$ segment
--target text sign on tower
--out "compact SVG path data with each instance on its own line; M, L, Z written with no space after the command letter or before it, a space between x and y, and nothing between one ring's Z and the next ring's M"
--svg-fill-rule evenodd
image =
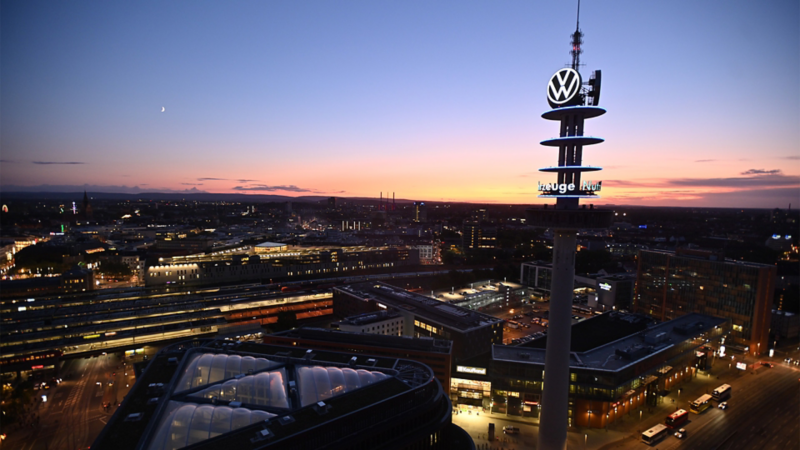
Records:
M547 98L550 105L553 108L576 105L580 102L580 97L579 93L582 84L582 80L579 72L571 68L563 68L556 72L551 78L548 84L547 93Z
M602 189L602 181L594 182L590 180L588 181L582 181L580 185L563 183L545 183L537 182L537 190L541 193L540 196L555 197L563 196L568 197L584 197L588 198L596 196L596 193Z

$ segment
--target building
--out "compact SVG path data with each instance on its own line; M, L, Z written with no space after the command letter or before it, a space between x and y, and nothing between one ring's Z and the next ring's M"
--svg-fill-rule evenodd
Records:
M367 313L346 318L340 321L336 324L341 331L357 333L364 333L394 336L401 336L404 328L403 319L402 315L394 311L383 310L372 313Z
M691 379L714 362L714 350L730 330L728 319L693 313L659 324L646 316L628 313L610 312L579 322L572 326L569 371L569 426L601 428L617 421L624 415L644 407L657 405L663 399L659 393ZM538 418L542 402L547 336L519 346L493 345L489 377L491 385L493 412Z
M634 311L643 313L662 321L670 320L692 312L730 318L732 322L732 332L726 347L747 349L751 354L756 355L768 351L771 309L776 273L775 266L737 261L725 260L721 253L701 250L678 249L675 253L658 251L640 251L636 291L633 307Z
M414 222L422 223L427 222L427 205L423 202L414 202L413 206L414 208Z
M284 243L267 242L263 242L254 246L255 255L285 252L289 250L289 245Z
M95 289L95 279L93 270L82 268L76 265L71 269L66 271L61 274L61 289L65 292L83 292L93 290Z
M453 364L476 356L490 353L492 344L502 344L503 332L503 320L488 315L435 300L429 297L407 291L381 282L375 283L362 283L333 288L334 294L334 316L345 317L388 309L400 313L404 319L403 336L428 337L453 341Z
M624 274L602 275L576 276L576 281L591 288L591 292L588 296L587 301L587 305L592 308L599 311L605 311L618 309L629 310L632 304L634 292L636 276L632 274L622 273Z
M603 311L617 309L627 309L631 308L634 293L635 281L636 276L625 274L602 275L604 274L574 275L574 288L582 287L589 291L587 298L587 305L597 310ZM520 273L521 284L533 288L533 292L542 295L549 295L552 286L553 268L551 264L540 260L521 264Z
M91 447L95 450L170 450L187 447L196 450L227 448L243 450L268 449L475 449L474 443L466 432L451 423L451 404L430 369L423 364L405 359L325 351L312 348L288 347L218 340L185 342L167 347L156 355Z
M522 263L520 269L520 284L533 288L535 292L544 293L550 293L552 282L552 263L538 260L537 261Z
M280 312L293 312L298 320L332 314L332 294L326 290L313 290L289 292L276 292L268 286L255 287L251 285L226 287L202 292L186 290L165 295L163 290L126 289L100 290L68 294L57 290L59 276L20 280L27 283L53 280L55 290L51 297L0 299L0 313L5 321L0 330L0 374L9 371L27 371L40 364L27 364L32 355L48 354L56 351L70 357L97 354L104 351L117 352L140 348L145 345L224 334L245 334L261 330L262 326L277 323ZM21 362L21 366L8 366L14 362Z
M800 336L800 315L795 314L787 311L773 310L771 318L771 332L775 339L794 339Z
M249 256L244 255L222 256L217 259L206 259L195 262L164 263L146 268L145 286L186 285L196 285L278 280L319 275L345 276L355 271L367 269L388 269L399 266L420 264L418 250L404 247L380 248L359 248L339 248L316 251L271 253Z
M527 293L530 289L515 283L504 281L492 282L492 280L485 280L469 284L471 285L467 288L463 288L438 291L436 297L447 303L474 310L482 310L487 307L493 305L513 308L519 306L523 301L527 299Z
M436 378L440 381L446 393L449 388L451 381L452 342L448 340L429 338L415 338L407 336L364 335L360 333L356 333L307 327L301 327L286 331L264 336L263 341L267 344L308 347L341 352L373 355L398 358L410 359L424 364L432 369Z
M498 230L497 226L485 220L465 220L462 226L462 245L464 249L468 251L483 250L490 250L497 248L497 240Z

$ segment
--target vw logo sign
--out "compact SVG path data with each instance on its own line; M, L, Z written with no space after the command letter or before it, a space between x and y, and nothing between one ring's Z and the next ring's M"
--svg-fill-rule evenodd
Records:
M571 68L563 68L555 73L550 79L547 90L547 98L549 103L552 108L557 108L563 106L575 105L580 99L579 93L582 83L580 74L575 70Z

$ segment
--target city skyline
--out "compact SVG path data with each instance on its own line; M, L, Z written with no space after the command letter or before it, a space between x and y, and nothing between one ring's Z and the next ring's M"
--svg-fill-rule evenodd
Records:
M377 197L380 192L397 192L397 198L492 203L539 204L536 182L554 182L556 177L536 171L553 163L538 143L557 134L539 115L548 108L543 89L552 73L569 63L569 34L575 29L575 5L570 2L551 4L457 2L395 4L343 3L264 4L247 2L116 5L101 3L2 3L2 109L0 113L2 191L46 185L100 188L105 192L155 191ZM586 80L596 68L604 71L602 106L610 112L593 123L591 132L607 141L586 151L585 163L604 166L602 203L662 206L778 207L800 202L800 106L797 2L781 1L769 8L742 1L715 5L684 2L655 5L629 1L606 6L592 1L581 3L581 28L585 34L582 74Z

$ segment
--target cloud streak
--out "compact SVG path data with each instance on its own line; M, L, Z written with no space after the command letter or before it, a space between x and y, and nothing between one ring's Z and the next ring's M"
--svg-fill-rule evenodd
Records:
M764 175L752 177L709 178L705 179L697 178L687 178L668 180L667 184L673 186L696 187L713 187L736 188L770 187L800 185L800 177L789 176L773 173Z
M778 174L782 171L778 169L771 170L757 169L750 169L746 171L741 173L741 175L760 175L764 174L771 175Z
M197 181L225 181L229 179L224 178L219 178L207 177L205 178L198 178Z
M77 165L86 164L83 162L66 162L44 161L32 161L33 164L40 165Z
M259 185L245 186L236 186L231 189L241 191L276 191L299 192L312 192L314 193L319 192L311 189L301 188L294 185L282 185L272 186L268 185L258 184Z

